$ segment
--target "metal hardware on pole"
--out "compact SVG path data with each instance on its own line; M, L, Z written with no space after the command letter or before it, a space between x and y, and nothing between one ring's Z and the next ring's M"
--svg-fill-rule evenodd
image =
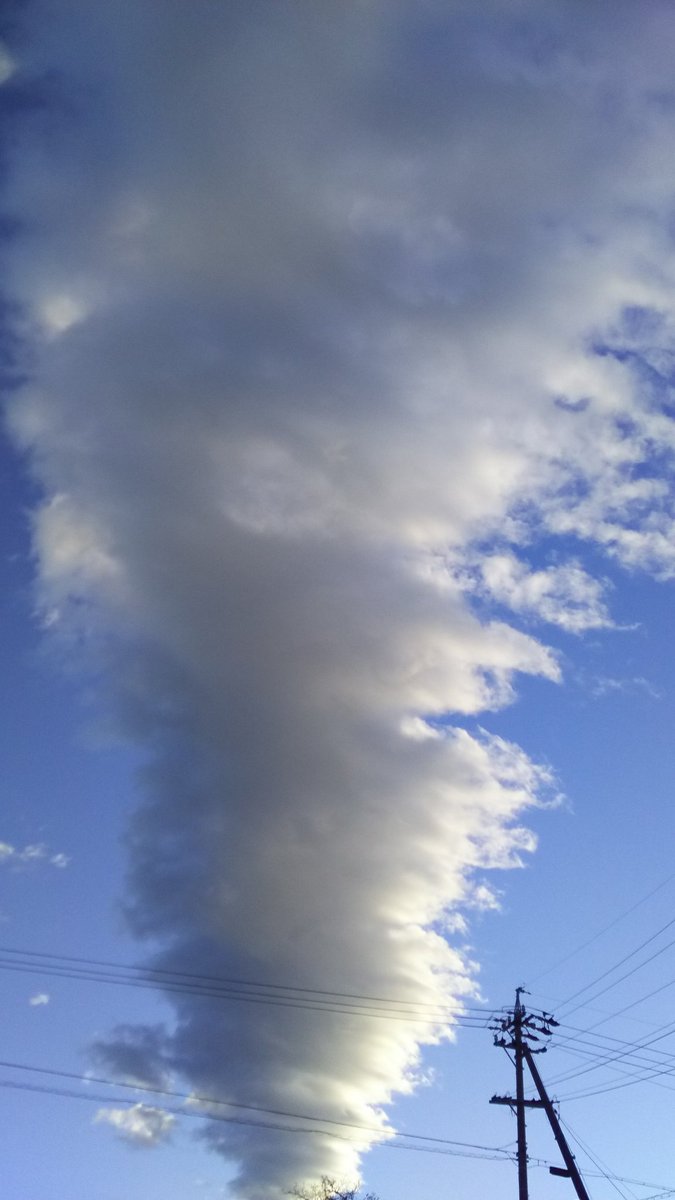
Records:
M513 1010L509 1011L491 1027L495 1035L494 1044L512 1052L516 1075L516 1097L494 1095L489 1103L508 1106L515 1112L517 1121L517 1149L519 1200L528 1200L527 1151L525 1114L526 1108L544 1108L566 1167L550 1167L550 1174L571 1179L579 1200L590 1200L583 1181L562 1129L555 1107L549 1097L534 1060L534 1055L546 1051L546 1045L534 1047L532 1043L550 1037L557 1023L549 1013L528 1013L520 998L525 989L518 987L516 991L516 1001ZM540 1099L525 1098L524 1065L527 1065Z

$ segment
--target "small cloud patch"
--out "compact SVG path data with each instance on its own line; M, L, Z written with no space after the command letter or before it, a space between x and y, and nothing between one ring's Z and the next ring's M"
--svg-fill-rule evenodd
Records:
M38 863L44 863L60 869L67 867L71 861L69 856L60 852L54 853L43 843L36 843L28 844L22 848L17 847L7 842L0 842L0 866L6 865L16 869L31 867Z
M127 1108L99 1108L94 1118L94 1123L106 1123L111 1125L120 1139L138 1147L150 1148L170 1140L177 1118L161 1109L139 1103Z
M70 857L62 853L58 853L51 856L49 860L50 864L60 869L66 868L70 862Z
M30 1006L35 1007L45 1006L49 1004L50 1000L50 995L47 993L39 993L29 998L28 1002Z

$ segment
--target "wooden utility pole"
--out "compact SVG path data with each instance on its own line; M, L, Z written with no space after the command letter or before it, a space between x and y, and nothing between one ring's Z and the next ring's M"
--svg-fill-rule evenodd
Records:
M528 1200L527 1154L523 1060L524 1056L524 1044L522 1023L525 1016L525 1011L520 998L522 989L516 988L516 1001L514 1009L513 1038L515 1055L517 1138L519 1193L519 1200Z
M491 1027L495 1033L495 1044L512 1053L516 1076L516 1096L492 1096L490 1103L506 1105L515 1111L517 1122L517 1148L519 1200L528 1200L527 1151L525 1113L526 1108L543 1108L565 1163L565 1168L549 1167L551 1174L572 1180L578 1200L589 1200L588 1194L562 1129L553 1104L549 1097L534 1060L534 1054L546 1052L546 1045L536 1046L532 1044L548 1038L557 1022L547 1013L531 1013L526 1010L521 999L524 988L517 988L514 1009L509 1011ZM525 1099L524 1066L528 1067L538 1094L538 1099Z
M515 1111L517 1122L517 1156L518 1166L519 1200L529 1200L528 1193L526 1126L525 1111L527 1107L544 1107L541 1100L526 1100L524 1093L524 1063L526 1039L534 1035L528 1032L533 1024L533 1019L526 1011L521 999L524 988L517 988L514 1008L497 1025L492 1027L495 1033L495 1044L513 1052L516 1076L516 1097L500 1096L492 1096L490 1103L507 1105Z

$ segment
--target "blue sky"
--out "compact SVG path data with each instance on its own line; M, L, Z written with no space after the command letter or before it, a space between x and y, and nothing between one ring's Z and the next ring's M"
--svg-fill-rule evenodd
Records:
M193 1196L275 1200L324 1174L362 1180L384 1200L516 1192L513 1116L487 1101L513 1087L508 1059L493 1046L487 1019L524 985L562 1024L541 1066L565 1118L597 1159L574 1145L593 1196L651 1197L675 1189L669 1075L673 908L672 603L675 554L673 371L675 340L673 8L602 4L371 0L347 6L252 3L91 6L83 0L30 0L13 8L1 51L5 435L0 448L4 787L0 848L5 1037L0 1102L11 1139L4 1166L9 1197L138 1200ZM529 1115L532 1193L546 1200L570 1189L541 1165L559 1160L541 1113ZM203 996L214 981L254 981L255 996ZM389 997L388 1011L334 1011L350 997ZM452 1043L434 1014L467 1006ZM433 1143L385 1144L392 1129L448 1141ZM619 1088L648 1059L664 1075ZM325 1124L321 1133L299 1132L301 1113Z

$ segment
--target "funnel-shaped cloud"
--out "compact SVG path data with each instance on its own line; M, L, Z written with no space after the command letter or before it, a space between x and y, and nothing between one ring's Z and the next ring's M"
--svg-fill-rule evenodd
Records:
M673 353L675 261L671 250L673 6L615 3L608 30L600 6L571 4L482 4L375 0L354 4L185 3L96 5L33 0L9 89L39 89L42 105L27 104L10 157L6 209L24 222L7 255L6 275L31 348L29 379L12 400L10 422L47 492L34 529L44 622L93 658L127 734L146 750L137 812L129 832L128 918L139 936L157 939L153 965L176 971L415 1002L417 1014L355 1015L168 992L176 1019L169 1028L120 1030L96 1051L109 1067L147 1081L183 1078L196 1095L361 1124L374 1130L348 1140L212 1121L206 1139L240 1166L239 1189L249 1200L269 1200L300 1179L352 1175L361 1151L388 1128L382 1105L414 1083L421 1046L445 1036L436 1006L472 995L474 974L452 932L464 907L492 902L480 870L513 866L534 843L517 822L548 781L517 747L452 726L452 714L472 715L510 702L518 672L559 680L557 656L532 634L504 621L504 606L574 632L611 623L602 586L582 559L586 542L665 577L675 573L675 517L670 477L675 428L661 394ZM554 566L531 561L534 540L561 536ZM502 620L480 620L470 605L475 591L499 601Z

